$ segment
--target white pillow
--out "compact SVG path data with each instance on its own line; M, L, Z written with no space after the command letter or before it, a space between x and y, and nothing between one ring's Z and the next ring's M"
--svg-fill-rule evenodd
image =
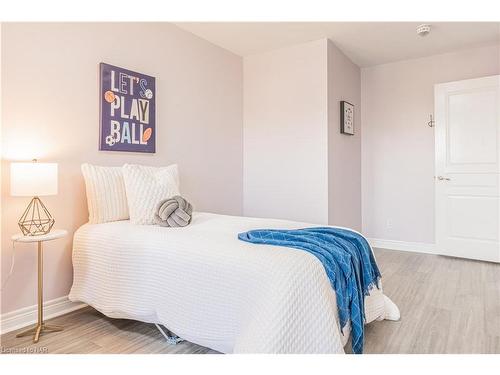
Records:
M155 167L126 164L122 167L131 222L135 224L154 224L154 219L155 209L161 200L170 198L176 195L180 195L179 188L179 181L177 164L166 167Z
M96 166L86 163L81 165L81 170L85 181L87 200L89 215L89 223L94 224L102 223L112 221L125 220L129 219L129 213L125 187L122 168L120 167L112 167Z

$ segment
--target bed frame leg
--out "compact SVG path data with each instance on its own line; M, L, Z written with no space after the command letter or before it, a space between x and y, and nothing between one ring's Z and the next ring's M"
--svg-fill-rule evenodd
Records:
M167 332L166 332L162 329L160 325L155 323L155 325L160 332L165 338L168 344L171 345L175 345L185 340L179 337L167 330Z

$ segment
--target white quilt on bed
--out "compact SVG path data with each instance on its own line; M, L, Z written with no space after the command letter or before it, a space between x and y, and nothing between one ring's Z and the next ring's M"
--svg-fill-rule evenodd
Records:
M127 221L83 225L75 234L73 248L74 281L69 297L73 301L84 301L111 318L127 318L153 323L159 323L186 340L226 353L342 353L348 337L348 329L341 335L338 323L335 293L320 261L307 252L289 248L252 244L237 240L237 233L259 228L299 228L313 225L282 220L247 218L194 212L192 224L183 228L170 228L148 225L135 225ZM384 317L384 299L381 291L374 289L365 304L367 322Z

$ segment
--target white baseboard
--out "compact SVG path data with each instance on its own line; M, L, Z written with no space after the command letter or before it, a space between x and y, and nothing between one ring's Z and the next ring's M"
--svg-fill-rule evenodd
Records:
M435 244L430 243L410 242L401 241L395 240L387 240L383 239L369 238L368 240L371 246L375 248L379 248L393 250L424 253L429 254L438 254Z
M0 324L0 334L2 334L28 326L37 322L37 304L10 312L1 315ZM48 301L44 302L44 320L53 318L76 310L87 306L86 304L78 302L71 302L68 298L68 296L64 296Z

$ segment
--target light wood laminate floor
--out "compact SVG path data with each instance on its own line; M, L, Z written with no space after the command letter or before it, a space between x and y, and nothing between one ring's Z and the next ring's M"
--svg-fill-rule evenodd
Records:
M383 277L384 292L400 307L402 318L397 322L385 321L369 323L365 331L365 353L500 353L500 264L490 263L423 254L375 249L376 255ZM169 346L154 325L128 320L108 318L88 307L49 321L66 327L64 331L43 336L38 344L33 344L30 337L15 338L16 331L1 336L2 353L23 352L25 348L52 353L217 353L209 349L187 342Z

